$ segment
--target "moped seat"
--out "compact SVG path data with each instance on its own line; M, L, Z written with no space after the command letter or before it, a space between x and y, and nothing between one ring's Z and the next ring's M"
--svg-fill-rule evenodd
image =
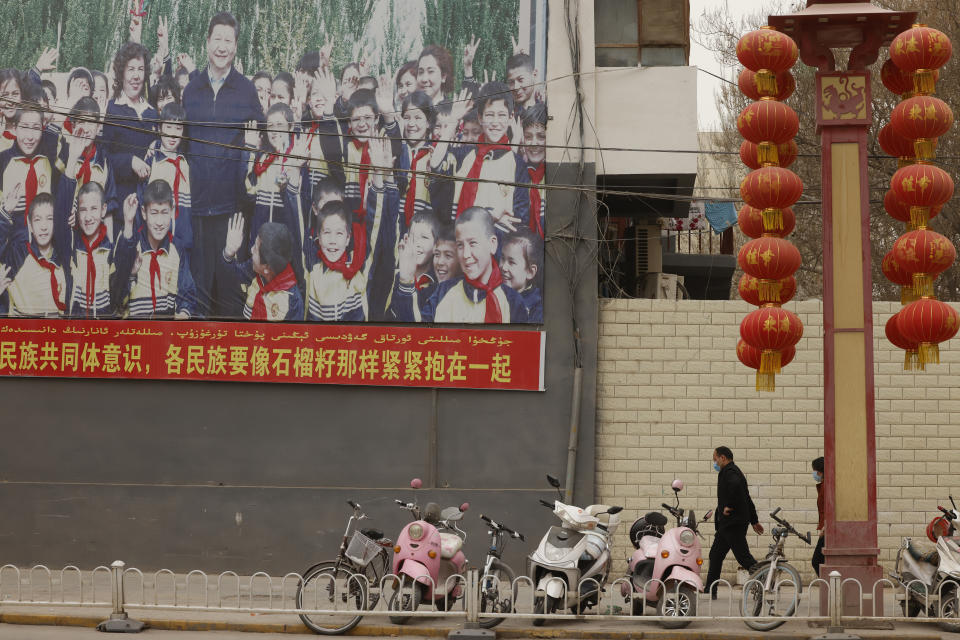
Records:
M463 540L459 535L440 532L441 552L441 557L444 559L451 559L462 548Z
M382 539L384 535L382 531L375 529L364 529L360 532L372 540L376 541Z

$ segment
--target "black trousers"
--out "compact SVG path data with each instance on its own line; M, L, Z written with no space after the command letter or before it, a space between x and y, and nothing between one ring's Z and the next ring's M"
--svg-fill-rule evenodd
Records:
M199 312L205 317L213 317L223 314L223 309L218 299L217 280L217 267L223 253L230 214L208 216L193 216L192 221L194 239L191 268L197 292Z
M812 557L811 563L815 573L819 578L819 567L825 562L825 557L823 553L824 541L824 536L820 535Z
M729 551L733 551L735 557L740 566L749 570L756 562L750 551L746 538L748 525L735 525L717 530L709 555L709 567L707 579L705 586L705 591L709 592L711 587L719 578L722 571L723 562Z

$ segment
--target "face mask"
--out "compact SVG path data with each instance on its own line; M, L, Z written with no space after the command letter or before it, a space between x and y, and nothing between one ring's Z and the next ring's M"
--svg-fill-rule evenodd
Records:
M719 464L715 461L713 463L713 470L716 472L720 472L721 470L721 468Z
M822 482L822 477L818 472L814 471L812 474L814 480L818 483Z

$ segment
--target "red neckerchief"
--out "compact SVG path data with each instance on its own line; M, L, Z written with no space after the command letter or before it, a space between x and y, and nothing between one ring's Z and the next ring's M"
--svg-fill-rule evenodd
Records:
M91 162L96 153L96 147L95 143L91 143L84 151L81 156L82 164L77 173L76 178L77 181L81 187L91 181Z
M73 132L73 124L69 117L67 117L64 121L63 128L66 132L72 134Z
M25 226L27 225L30 206L38 191L38 178L35 166L36 162L40 160L43 156L38 155L31 158L19 158L20 161L28 165L29 167L25 183L25 201L24 220Z
M527 170L532 183L529 188L530 194L530 199L529 226L531 231L538 234L542 238L544 238L544 230L540 218L542 204L539 190L535 186L543 183L545 172L545 162L540 162L536 168L528 166Z
M498 324L502 323L502 314L498 299L495 294L496 290L502 283L502 276L497 261L493 258L491 273L489 278L486 284L470 279L464 274L464 281L471 286L486 293L484 323Z
M356 150L361 151L359 179L360 195L360 207L354 211L357 220L361 221L365 219L366 211L365 205L366 195L366 185L368 177L370 161L369 139L362 142L353 138L352 142Z
M88 317L94 304L96 289L96 266L94 261L93 252L102 242L106 236L107 230L105 225L101 223L92 242L88 241L86 236L81 233L81 238L87 252L87 262L85 290L85 295L87 302L87 306L86 313Z
M405 198L404 206L405 226L409 229L415 210L415 205L417 185L417 175L416 171L418 162L431 152L432 146L426 145L413 152L411 162L409 178L409 182Z
M173 187L175 205L174 220L178 219L180 211L179 208L180 180L184 175L180 167L182 156L178 155L176 159L173 159L169 157L164 157L164 161L173 165L175 169L175 175Z
M62 312L66 310L66 304L60 301L59 292L59 285L56 276L56 266L41 255L35 254L31 243L27 241L27 247L29 253L41 267L49 271L50 275L50 281L52 297L58 310Z
M506 134L499 141L487 144L485 136L481 135L475 148L475 158L461 189L457 212L457 216L474 205L479 185L476 181L480 177L485 157L489 153L496 150L510 150Z
M9 140L14 141L16 140L16 136L8 130L3 130L2 135L5 139Z
M363 222L354 222L352 235L354 246L352 258L349 266L347 263L347 252L345 251L336 262L331 262L324 254L322 249L318 249L317 255L328 269L340 272L347 281L351 281L361 269L366 258L366 228Z
M156 250L151 252L151 256L149 268L150 283L151 291L152 307L155 313L156 311L156 298L155 279L160 281L161 273L159 262L159 257L165 255L166 251L163 249L159 248Z
M317 131L319 127L320 122L315 119L312 124L306 135L310 137L309 138L307 149L308 151L312 148L312 144L314 140L314 135Z
M417 290L419 291L428 287L434 283L434 279L427 273L425 273L418 278L415 285Z
M257 178L263 175L272 164L279 154L271 153L262 161L256 160L254 166L254 173ZM290 154L293 146L293 139L291 135L290 142L285 152L284 158L281 162L281 165L285 164L286 156Z
M251 320L264 321L268 320L264 295L270 292L286 290L296 285L296 278L292 268L289 263L285 269L268 283L264 283L260 275L256 276L259 287L251 313Z

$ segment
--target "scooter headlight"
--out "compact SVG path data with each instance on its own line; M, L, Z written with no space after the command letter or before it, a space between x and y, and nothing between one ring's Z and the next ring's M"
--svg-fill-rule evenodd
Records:
M692 546L695 540L695 535L693 531L688 528L680 533L679 538L680 543L685 546Z
M408 533L411 540L419 540L423 537L424 531L423 527L418 524L412 524L408 530Z

